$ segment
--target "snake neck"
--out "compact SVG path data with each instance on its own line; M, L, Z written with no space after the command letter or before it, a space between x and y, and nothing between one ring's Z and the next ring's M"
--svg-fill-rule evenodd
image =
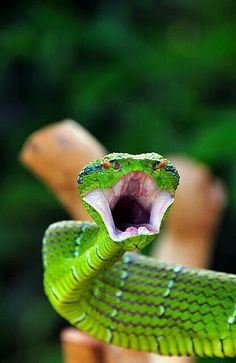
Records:
M82 258L87 270L86 279L96 277L98 273L103 271L109 268L116 262L120 259L125 252L123 245L112 240L106 231L101 228L99 228L97 233L94 239L94 243L91 247L87 249L85 253L81 255L81 259Z
M104 271L108 269L116 262L120 260L125 251L122 245L112 240L106 232L102 228L98 228L91 233L89 226L88 226L87 230L84 231L80 240L77 252L77 257L71 261L70 265L70 269L72 273L76 287L83 289L91 279L95 279L99 273Z
M113 241L104 230L93 223L83 223L70 221L68 222L60 222L53 225L47 230L45 235L44 250L45 278L45 286L47 294L51 302L56 305L59 313L64 304L75 300L75 295L83 293L87 288L91 281L96 279L99 274L108 269L116 262L120 260L125 251L121 244ZM50 243L56 236L58 243L51 248Z

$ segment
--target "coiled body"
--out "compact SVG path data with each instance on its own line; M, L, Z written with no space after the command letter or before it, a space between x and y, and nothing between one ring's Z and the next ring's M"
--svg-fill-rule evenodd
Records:
M234 357L236 350L236 327L235 320L236 276L209 271L193 269L187 269L179 265L168 265L152 259L128 253L112 266L107 268L107 262L109 258L116 260L120 252L112 253L107 247L96 245L80 254L80 243L84 244L82 234L87 230L86 234L90 241L99 237L95 225L68 221L54 224L47 230L44 240L44 253L46 266L52 264L53 270L46 269L45 278L45 288L49 298L58 312L72 324L103 341L124 347L167 355L194 355L199 356Z

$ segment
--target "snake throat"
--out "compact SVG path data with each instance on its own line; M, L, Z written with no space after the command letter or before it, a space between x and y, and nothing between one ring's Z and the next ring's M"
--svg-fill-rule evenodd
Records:
M115 241L121 241L133 236L140 235L147 235L159 233L161 222L164 215L169 206L173 203L174 199L173 194L168 190L161 190L150 175L141 171L133 171L124 175L110 188L96 188L88 192L83 199L99 213L103 220L110 236Z

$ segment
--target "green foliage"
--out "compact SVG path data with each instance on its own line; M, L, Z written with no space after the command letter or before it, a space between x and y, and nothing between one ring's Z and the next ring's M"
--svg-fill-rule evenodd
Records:
M0 32L0 99L1 179L1 214L0 257L3 274L0 280L1 296L0 311L3 315L0 347L6 363L19 362L60 362L60 352L55 340L60 329L61 320L51 309L43 294L40 244L43 232L49 223L68 217L48 190L19 166L16 158L23 141L31 132L47 123L67 117L75 118L98 137L110 151L125 151L133 153L155 151L163 154L176 152L189 154L209 164L217 175L225 179L229 192L229 222L222 235L229 241L233 241L231 223L236 204L235 123L236 113L236 69L235 65L236 43L235 0L169 1L165 0L111 1L100 0L91 2L34 1L20 2L2 9L2 26ZM232 259L234 250L230 244Z

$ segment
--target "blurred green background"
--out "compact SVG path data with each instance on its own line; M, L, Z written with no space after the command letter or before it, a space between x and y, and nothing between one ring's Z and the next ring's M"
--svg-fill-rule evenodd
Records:
M53 311L44 295L42 285L41 242L44 229L52 222L69 217L49 190L21 166L18 161L18 153L26 137L33 131L48 123L68 117L75 119L87 128L111 151L176 153L186 153L210 165L214 174L222 178L228 188L229 202L216 244L212 268L236 273L236 249L233 224L236 208L236 165L235 161L236 113L236 0L137 0L95 1L46 1L10 2L1 7L0 52L0 126L1 194L0 259L1 269L0 284L1 296L0 303L1 327L0 352L4 363L59 363L61 359L58 335L65 322Z

